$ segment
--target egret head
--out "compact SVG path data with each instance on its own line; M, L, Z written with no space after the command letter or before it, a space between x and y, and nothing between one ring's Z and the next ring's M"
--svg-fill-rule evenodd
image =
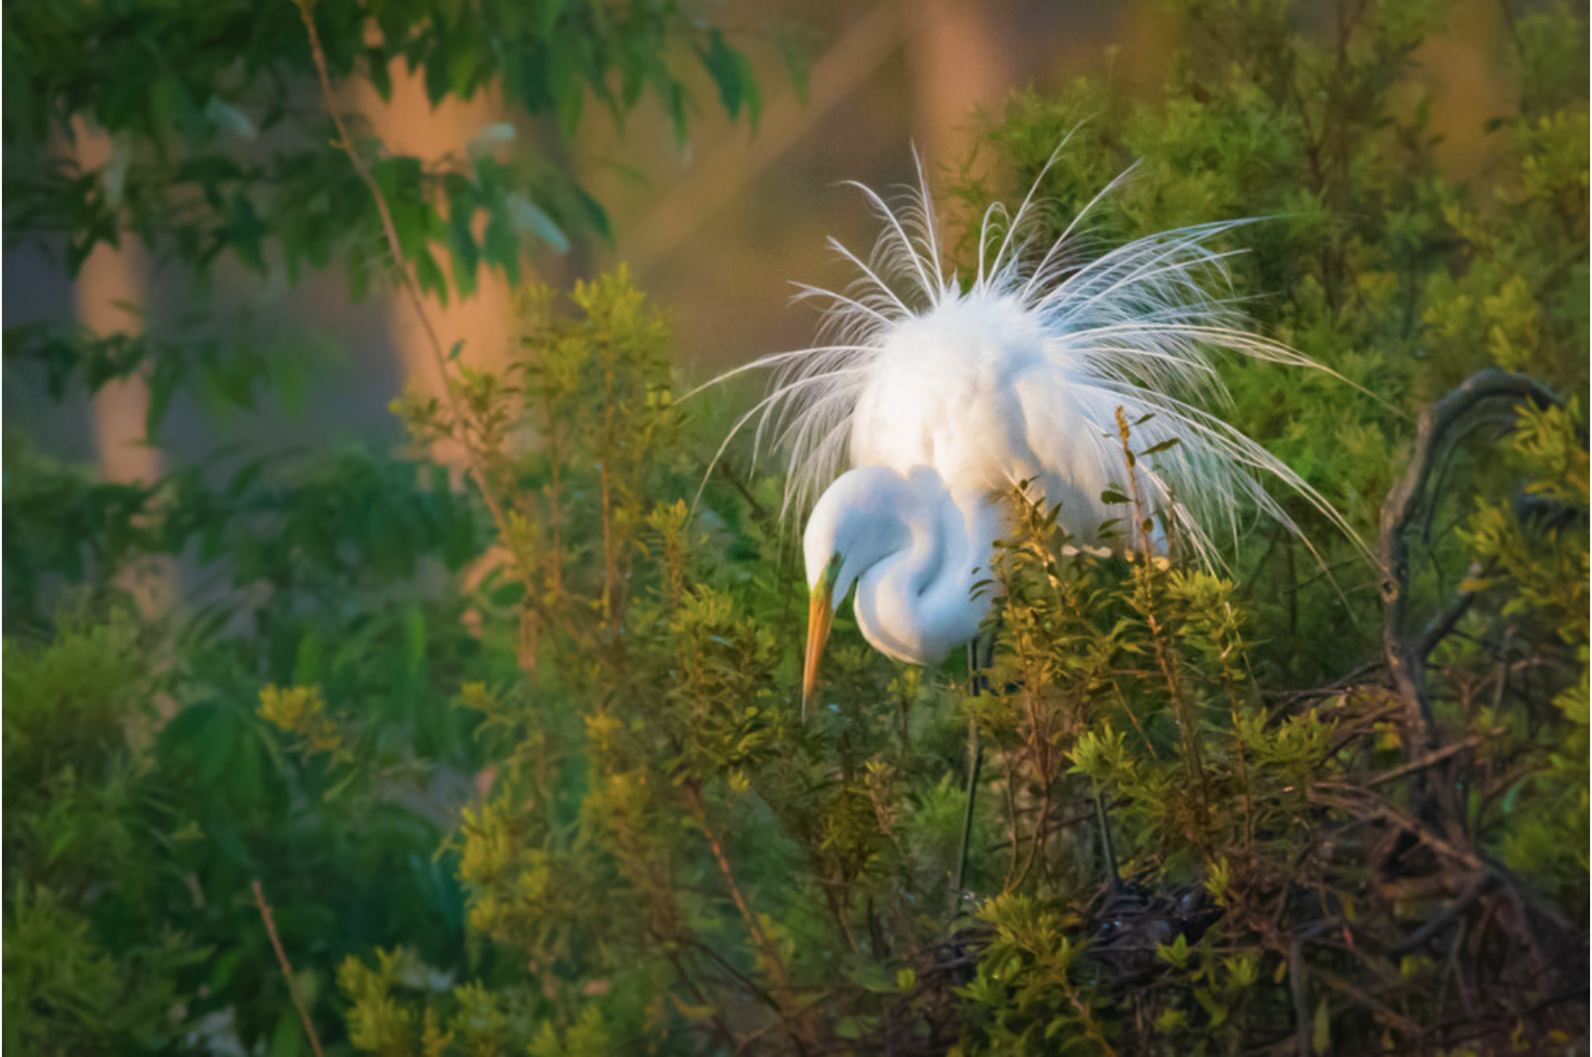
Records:
M911 523L923 501L916 471L912 480L882 466L863 466L841 475L822 495L815 506L804 533L804 556L810 591L809 621L803 679L803 717L815 688L820 658L832 625L834 614L860 576L882 559L908 545L911 538Z

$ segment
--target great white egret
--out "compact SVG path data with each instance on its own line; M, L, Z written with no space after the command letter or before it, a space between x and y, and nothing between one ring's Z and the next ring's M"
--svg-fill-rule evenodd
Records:
M772 367L772 391L737 423L736 430L758 417L757 442L781 442L790 449L788 508L805 506L821 487L802 539L811 602L802 690L804 716L835 611L854 585L857 623L871 645L900 661L932 665L975 636L992 600L972 597L1003 527L998 494L1017 481L1031 481L1074 540L1090 543L1115 513L1102 494L1128 474L1116 426L1117 410L1141 422L1134 439L1160 452L1135 467L1140 488L1202 560L1213 561L1217 526L1237 535L1239 511L1247 507L1298 531L1258 478L1270 474L1298 492L1353 537L1341 518L1302 478L1219 416L1229 397L1210 355L1222 349L1263 361L1318 368L1305 355L1247 331L1227 281L1226 251L1214 243L1249 220L1224 221L1171 230L1104 250L1078 230L1093 206L1133 170L1112 181L1049 246L1038 245L1036 197L1044 172L1014 213L995 203L981 218L977 273L966 283L943 267L935 209L920 162L918 187L898 209L858 183L884 227L866 262L833 238L829 243L861 273L844 292L801 286L803 294L830 302L818 346L766 356L731 373Z

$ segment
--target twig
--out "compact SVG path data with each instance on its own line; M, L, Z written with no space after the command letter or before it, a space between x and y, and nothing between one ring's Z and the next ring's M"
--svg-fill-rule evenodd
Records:
M687 972L678 951L670 951L667 956L683 985L690 990L698 1006L713 1008L713 1004ZM724 1043L731 1048L736 1047L736 1038L716 1008L709 1018L713 1029Z
M726 974L730 981L744 989L747 993L769 1007L777 1015L784 1015L779 1001L764 988L708 945L690 936L676 938L677 942L694 950L710 959Z
M1480 744L1482 736L1474 735L1426 756L1377 775L1365 783L1367 789L1405 776L1416 771L1424 769ZM1490 738L1506 732L1507 727L1498 727L1487 733Z
M1420 947L1463 913L1491 888L1496 879L1485 873L1478 873L1449 905L1414 932L1388 949L1389 954L1402 955Z
M1416 1042L1422 1038L1422 1030L1418 1024L1394 1010L1363 989L1327 970L1319 967L1314 970L1315 978L1326 986L1350 997L1363 1006L1374 1010L1377 1017L1392 1025L1404 1034L1409 1041Z
M1363 677L1381 667L1383 662L1379 660L1358 667L1331 683L1318 687L1285 692L1261 692L1266 699L1276 701L1286 706L1305 699L1342 695L1357 688L1360 681Z
M1326 808L1340 810L1353 817L1364 820L1377 819L1399 830L1405 831L1438 854L1461 864L1473 871L1482 871L1487 867L1474 853L1439 836L1431 826L1404 812L1390 802L1368 791L1344 786L1330 786L1319 783L1305 792L1311 802ZM1362 797L1358 801L1348 796L1329 795L1335 793L1348 794L1352 792Z
M1462 594L1459 600L1445 612L1429 622L1416 646L1421 658L1428 658L1445 637L1453 632L1458 623L1474 604L1477 597L1477 592L1467 592ZM1473 564L1470 573L1471 577L1481 577L1480 568Z
M764 525L777 527L778 521L759 501L741 478L733 471L728 459L719 461L718 468L719 472L732 486L747 504L755 519Z
M810 1031L805 1017L797 1018L780 999L793 993L790 977L777 949L771 942L745 899L716 833L710 824L698 789L688 781L685 786L688 805L693 819L708 841L713 857L754 944L766 960L776 987L776 1009L794 1043L804 1052Z
M465 412L449 378L446 353L425 309L419 289L406 263L388 202L366 161L359 152L335 103L326 57L312 15L316 0L292 0L299 10L306 29L326 111L333 122L338 135L338 147L345 153L375 201L384 233L396 267L400 285L421 325L434 356L450 413L458 427L458 440L500 533L507 535L509 524L504 508L492 488L480 456L464 435Z
M296 981L290 962L275 929L271 908L265 900L261 883L257 878L252 884L255 900L299 1016L316 1057L325 1057L322 1048Z

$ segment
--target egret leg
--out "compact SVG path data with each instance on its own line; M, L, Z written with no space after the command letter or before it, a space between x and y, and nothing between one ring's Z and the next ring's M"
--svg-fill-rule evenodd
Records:
M1100 794L1097 781L1091 779L1094 803L1101 832L1102 852L1107 870L1108 899L1115 900L1122 892L1122 882L1111 838L1108 820Z
M975 806L977 785L982 765L982 748L975 715L969 711L968 749L969 769L965 800L965 808L956 870L951 895L947 932L953 924L958 913L963 892ZM970 691L972 696L980 696L988 686L987 677L984 673L993 659L994 631L984 631L968 643L967 652Z

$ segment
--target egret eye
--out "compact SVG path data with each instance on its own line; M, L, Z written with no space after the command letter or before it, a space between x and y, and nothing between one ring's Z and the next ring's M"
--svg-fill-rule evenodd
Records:
M822 589L828 597L832 597L835 584L837 583L843 563L843 556L837 551L829 560L820 579L820 583L816 589Z

